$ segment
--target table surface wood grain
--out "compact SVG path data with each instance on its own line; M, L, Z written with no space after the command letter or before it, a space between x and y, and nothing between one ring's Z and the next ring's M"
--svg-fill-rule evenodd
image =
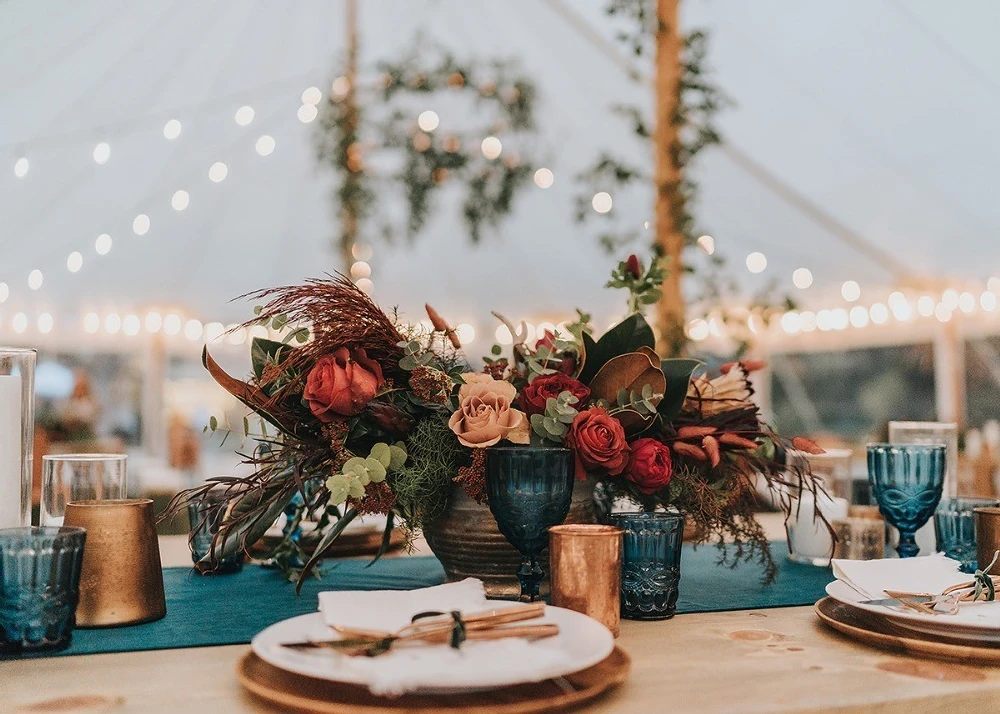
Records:
M824 628L808 606L720 613L680 615L669 621L648 623L623 621L619 643L633 658L633 670L628 683L581 711L632 714L639 712L760 713L833 711L920 714L932 712L970 710L977 705L1000 705L1000 669L911 658L860 646ZM105 711L120 714L228 714L278 711L242 692L235 675L236 662L249 650L247 646L224 646L0 662L0 711L13 713L82 714ZM160 539L164 565L187 564L184 538L170 537Z

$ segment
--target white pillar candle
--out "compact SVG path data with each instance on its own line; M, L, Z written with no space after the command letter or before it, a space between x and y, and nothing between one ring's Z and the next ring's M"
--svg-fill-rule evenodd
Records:
M812 493L802 493L800 498L792 501L792 510L788 520L792 551L799 559L816 561L827 560L831 557L833 549L833 539L827 524L820 518L816 517L816 506L817 500ZM819 512L829 522L848 517L848 500L843 498L833 498L819 493Z
M22 431L21 414L22 384L20 375L0 375L0 528L21 527L21 512L22 462L21 445Z

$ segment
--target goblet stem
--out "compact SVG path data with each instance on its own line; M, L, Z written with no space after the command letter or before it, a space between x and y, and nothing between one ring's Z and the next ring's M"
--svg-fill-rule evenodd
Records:
M919 547L916 542L914 531L907 531L899 530L899 542L896 549L901 559L918 556L919 551Z
M527 602L536 602L539 598L539 594L540 584L544 574L536 555L522 555L521 565L518 574L521 590L520 600Z

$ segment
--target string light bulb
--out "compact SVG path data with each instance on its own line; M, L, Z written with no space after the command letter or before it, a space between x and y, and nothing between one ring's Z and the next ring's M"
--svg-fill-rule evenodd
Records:
M101 166L107 163L111 154L111 146L106 142L100 142L94 147L92 154L94 161Z
M14 169L14 175L18 178L22 178L27 175L30 167L29 160L25 157L20 157L15 161L13 171Z
M228 176L228 168L226 164L222 162L215 162L209 167L208 176L211 181L215 183L220 183Z
M812 286L814 280L812 272L808 268L800 267L793 271L792 280L794 286L799 289L805 290Z
M305 124L310 123L316 119L318 115L318 110L316 106L312 104L302 104L297 111L297 117L300 122Z
M173 195L171 199L171 205L173 209L179 212L185 210L189 205L189 193L184 190L177 190Z
M269 156L274 151L276 142L272 136L266 134L259 137L255 145L255 149L258 154L263 157Z
M245 105L236 110L234 117L235 122L240 126L247 126L255 119L255 111L251 106Z
M534 182L539 188L546 189L551 187L554 182L554 174L549 168L538 168L534 174Z
M163 324L162 328L164 333L171 336L178 334L181 329L181 317L174 313L170 313L165 316L163 320Z
M592 199L592 207L598 214L606 214L613 208L613 200L610 194L602 191L595 194Z
M493 160L500 156L502 152L502 143L496 136L487 136L481 143L481 150L485 158Z
M126 336L135 336L141 331L141 322L138 316L134 314L127 314L122 321L122 330Z
M113 242L111 236L105 233L99 235L95 240L94 248L96 253L99 255L107 255L111 250Z
M90 334L96 334L100 328L101 323L100 318L96 313L91 312L86 314L83 321L83 327L86 332Z
M16 333L23 333L27 329L28 321L27 314L20 312L15 314L12 320L12 327Z
M706 255L710 256L714 254L716 249L716 243L714 237L710 235L702 235L696 240L697 247ZM648 230L649 226L649 220L644 223L644 228Z
M37 319L37 326L40 333L47 334L52 331L54 324L53 316L47 312L42 312Z
M163 324L163 319L160 313L155 311L151 311L145 316L144 325L147 332L155 334L155 333L159 332Z
M40 289L42 286L44 279L42 271L38 269L33 269L28 276L28 288L34 291Z
M428 133L432 132L438 127L440 122L438 114L432 110L425 110L418 115L417 123L419 128L423 131Z
M133 232L138 236L142 236L149 232L151 224L149 216L146 214L139 214L133 219L132 228Z
M756 274L763 272L767 266L767 258L762 252L756 251L748 254L745 260L746 267L749 272Z
M182 129L182 125L180 121L176 119L170 119L165 124L163 128L163 134L166 139L171 141L177 138L181 133Z
M10 293L9 287L6 282L0 282L0 303L6 302L9 297Z
M73 250L69 255L67 259L67 268L72 274L77 272L83 267L83 257L81 253Z
M860 286L856 281L848 280L843 283L841 287L841 294L844 299L849 302L855 302L861 297L861 290Z
M301 95L301 100L304 105L315 106L322 100L322 92L318 87L310 86L303 91Z
M194 319L189 319L184 326L184 336L190 341L195 341L201 338L203 331L203 326L200 320Z

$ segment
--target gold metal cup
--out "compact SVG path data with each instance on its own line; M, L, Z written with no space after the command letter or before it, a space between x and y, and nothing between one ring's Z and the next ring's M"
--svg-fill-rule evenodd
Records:
M982 507L975 509L978 567L983 570L990 564L996 551L1000 549L1000 507ZM1000 574L1000 567L995 566L990 574Z
M87 533L81 573L79 602L76 614L77 627L105 627L138 624L157 620L165 616L166 608L161 564L154 520L153 501L149 499L77 500L66 505L64 525L84 527Z
M586 614L602 623L617 637L619 633L623 529L613 526L585 524L565 524L549 528L550 549L551 604Z

